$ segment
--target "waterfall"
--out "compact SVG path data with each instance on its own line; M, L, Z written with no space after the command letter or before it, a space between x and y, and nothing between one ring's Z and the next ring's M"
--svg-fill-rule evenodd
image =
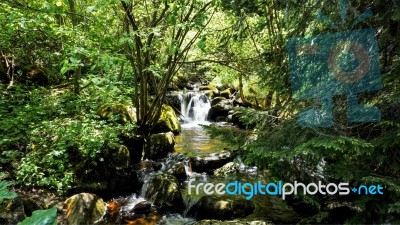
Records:
M179 95L180 103L181 101L181 106L182 120L187 123L201 123L206 122L209 109L211 108L211 105L209 100L207 96L202 93L198 92L187 92L189 93Z

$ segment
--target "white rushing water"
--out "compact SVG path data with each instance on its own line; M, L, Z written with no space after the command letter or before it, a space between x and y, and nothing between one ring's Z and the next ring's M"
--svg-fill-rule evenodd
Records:
M182 119L184 122L183 126L187 125L186 126L202 124L210 124L207 121L208 112L211 107L210 101L209 100L207 96L202 93L198 92L189 92L187 93L178 95L181 102L181 109Z

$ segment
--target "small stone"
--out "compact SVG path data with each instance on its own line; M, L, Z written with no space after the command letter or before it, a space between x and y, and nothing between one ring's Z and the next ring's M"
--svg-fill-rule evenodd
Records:
M142 201L137 204L136 204L132 210L134 213L139 214L149 214L151 211L151 206L152 206L150 202L146 201Z

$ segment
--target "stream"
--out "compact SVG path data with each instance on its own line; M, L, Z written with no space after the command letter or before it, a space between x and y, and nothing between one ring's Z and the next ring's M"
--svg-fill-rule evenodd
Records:
M211 155L230 148L229 144L218 139L212 139L200 125L208 125L213 124L207 120L207 115L211 105L209 99L205 94L198 91L177 94L180 102L180 119L182 130L181 134L176 137L175 151L166 158L158 162L161 168L156 170L151 166L145 166L157 163L148 159L140 162L141 168L138 172L139 181L143 183L140 193L134 193L129 196L116 198L111 204L116 204L120 205L118 223L123 224L166 224L170 225L193 224L196 220L187 216L187 213L194 204L198 201L198 196L195 200L192 196L187 196L187 183L191 180L201 181L216 180L213 176L206 173L197 173L192 171L189 164L188 157L195 157L200 156L207 157ZM183 163L185 167L186 179L181 180L181 190L185 206L185 211L181 214L166 214L162 215L154 213L132 216L130 212L140 203L146 201L145 197L150 177L167 172L178 163ZM241 169L247 168L241 162ZM227 126L227 124L221 123L220 126ZM255 171L253 167L252 171Z

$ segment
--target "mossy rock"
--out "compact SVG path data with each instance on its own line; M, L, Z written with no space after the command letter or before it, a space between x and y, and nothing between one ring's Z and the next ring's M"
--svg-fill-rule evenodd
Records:
M174 133L175 135L180 133L181 132L181 128L179 120L173 108L167 104L163 104L161 114L159 120L156 124L154 128L152 133L157 133L170 132L170 131Z
M66 211L66 219L69 225L89 225L93 224L97 221L102 218L106 211L106 203L101 198L96 195L88 193L82 193L73 196L67 199L64 203L64 208Z
M109 103L102 105L98 111L98 114L101 118L106 119L110 119L113 117L118 117L119 122L124 123L134 123L137 121L135 109L133 107L119 103Z
M254 210L254 206L253 202L246 200L244 196L203 196L192 208L189 212L189 214L194 215L196 219L200 220L205 219L211 219L224 220L233 219L237 218L244 217L251 214Z
M203 86L199 86L199 90L202 91L207 91L206 95L210 98L217 97L221 94L220 93L218 89L218 88L213 85L209 84L211 85Z
M220 93L220 96L225 98L228 99L230 98L231 94L231 90L232 89L228 88L226 89Z
M168 133L163 133L153 134L148 138L144 151L144 158L148 159L152 159L154 160L166 157L168 154L174 150L175 140L174 134L171 132L166 132Z
M179 182L174 176L166 174L159 174L150 178L146 192L145 197L151 202L162 212L178 212L178 213L182 212L184 208L184 204L183 200L182 195L179 188Z
M220 168L216 169L213 173L214 173L214 176L221 177L230 177L235 175L239 173L240 171L240 166L238 163L234 162L229 162Z

